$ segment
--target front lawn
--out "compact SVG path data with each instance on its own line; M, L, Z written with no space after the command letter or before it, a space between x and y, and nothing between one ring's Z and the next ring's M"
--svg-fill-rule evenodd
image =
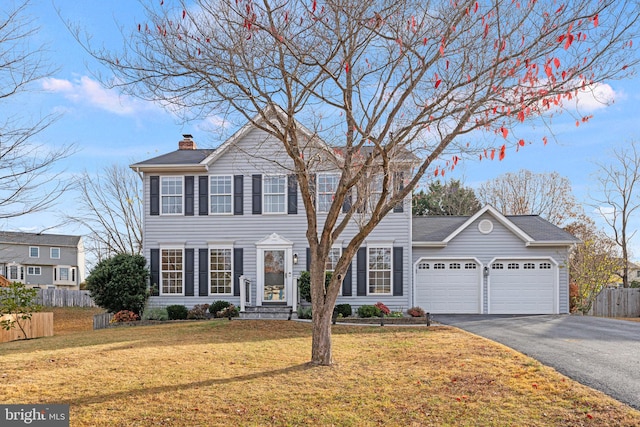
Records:
M500 345L450 327L386 327L334 326L334 356L337 362L334 367L315 367L307 364L310 354L311 330L309 322L217 320L89 331L70 331L53 337L0 344L0 391L4 403L69 403L71 407L71 425L104 426L317 425L359 426L376 425L478 426L640 425L640 413L600 393L576 383L529 358ZM64 314L58 313L53 322L60 321Z

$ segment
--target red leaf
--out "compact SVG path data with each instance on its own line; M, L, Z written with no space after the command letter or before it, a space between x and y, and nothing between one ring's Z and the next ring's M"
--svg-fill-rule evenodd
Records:
M494 160L495 156L495 151L497 150L493 149L492 148L490 156L491 160Z
M423 45L426 45L427 43L427 38L426 36L423 40Z
M543 136L543 141L544 145L548 145L547 144L548 141L546 135L544 138Z
M507 146L503 145L500 150L499 159L501 162L504 158L506 153L506 147Z
M349 73L350 70L349 65L347 62L345 65L345 69L346 73Z
M476 0L474 7L474 13L478 11L479 5L479 4Z
M500 130L504 138L507 138L509 132L507 128L501 127Z
M597 27L599 24L599 16L597 13L593 18L594 27Z
M182 13L182 18L184 19L186 16L186 10L183 10Z
M520 139L518 143L519 143L520 146L524 146L525 145L525 141L522 139Z
M439 51L440 51L441 56L444 56L444 44L441 44Z
M313 0L312 5L312 12L315 12L317 7L317 1L315 0Z
M436 80L435 84L435 88L437 89L441 83L441 80L439 79L437 80Z
M554 58L554 64L556 68L559 68L560 66L560 60L558 58Z
M567 34L566 39L566 41L564 47L565 50L569 50L568 49L571 45L574 39L574 36L571 34Z
M593 419L593 415L592 415L589 413L586 414L587 418L592 419Z
M546 63L544 67L547 77L551 78L553 75L552 68L547 64Z
M437 167L435 170L434 176L435 176L437 177L439 173L439 169Z
M524 111L520 110L522 111L519 111L517 117L520 122L524 122L525 118L525 116Z

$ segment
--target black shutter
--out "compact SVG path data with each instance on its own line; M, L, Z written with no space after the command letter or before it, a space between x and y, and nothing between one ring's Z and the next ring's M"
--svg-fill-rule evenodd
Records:
M366 296L367 294L367 248L359 248L357 254L357 274L356 272L357 280L357 296Z
M194 249L190 248L191 249L185 249L185 296L194 296Z
M310 271L311 257L311 255L310 248L306 248L306 271Z
M403 296L403 247L393 247L393 296Z
M352 263L350 263L343 281L342 288L342 296L352 296Z
M241 284L239 279L243 272L243 248L233 248L233 275L234 279L233 284L233 296L240 296L240 288Z
M347 192L343 201L342 210L343 213L347 213L351 208L352 204L352 192L350 188Z
M233 215L243 215L243 175L236 175L232 178L234 179L233 189L234 187L233 198Z
M403 172L396 172L394 175L394 182L395 188L399 191L403 190L404 188L403 176L404 176ZM400 200L397 205L393 208L393 212L396 213L402 213L403 211L403 204L404 200Z
M206 216L209 212L209 200L208 202L209 195L208 186L209 180L209 176L199 176L199 215Z
M288 190L287 196L288 204L288 209L287 214L298 214L298 201L297 182L297 178L295 174L291 174L287 176Z
M194 216L194 176L185 176L184 182L185 200L185 216Z
M159 207L160 205L160 181L159 176L150 176L150 215L159 215L160 211Z
M208 249L199 249L199 296L208 296L208 276L209 270Z
M252 214L262 214L262 175L252 175Z
M160 249L150 249L150 269L151 275L150 294L153 296L159 296L160 280Z

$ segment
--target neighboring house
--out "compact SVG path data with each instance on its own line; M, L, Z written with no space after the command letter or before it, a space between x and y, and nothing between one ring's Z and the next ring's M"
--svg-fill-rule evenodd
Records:
M296 178L291 171L291 163L278 141L249 124L216 149L197 149L191 135L185 135L177 150L130 166L142 176L144 184L144 228L143 247L151 272L151 306L210 304L216 300L226 300L243 308L279 305L295 308L297 303L297 278L308 266L307 222ZM565 265L569 248L577 240L538 217L505 217L489 206L470 218L448 217L411 218L411 200L410 196L384 218L358 251L344 280L338 303L348 303L355 307L380 301L394 310L403 310L418 305L431 312L457 312L568 313L568 273ZM338 178L335 171L319 162L315 182L315 197L320 227ZM328 271L359 226L355 217L335 244L327 267ZM399 169L410 170L410 158L404 158ZM301 126L302 132L312 140L312 135ZM488 276L484 273L485 266L493 269Z
M20 282L33 287L53 287L71 289L79 289L79 284L84 280L85 270L85 262L82 238L78 236L13 232L0 232L0 274L11 282Z

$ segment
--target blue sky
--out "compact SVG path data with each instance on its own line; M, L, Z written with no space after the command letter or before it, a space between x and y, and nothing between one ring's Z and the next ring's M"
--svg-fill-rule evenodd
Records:
M38 142L45 145L76 144L79 152L60 164L68 177L86 170L93 173L103 166L113 164L128 164L174 150L183 133L191 133L200 147L214 147L222 142L219 133L209 132L216 127L215 120L202 120L184 124L155 105L119 95L116 91L103 89L94 76L101 69L73 38L56 12L57 7L64 19L75 22L92 34L95 44L117 49L123 39L117 25L123 26L126 32L144 21L144 15L137 1L125 0L96 1L48 0L34 2L28 11L40 26L35 41L48 43L48 59L60 69L26 95L15 100L17 107L34 116L56 112L63 113L62 117L44 133L38 136ZM521 149L518 153L510 150L503 162L465 161L445 177L460 179L467 185L473 187L506 172L515 172L523 167L537 173L556 171L570 179L574 193L579 202L589 202L588 193L597 191L595 161L607 161L610 150L640 139L638 128L640 108L640 77L614 82L600 88L602 98L615 100L609 107L587 98L582 99L581 111L594 116L589 123L576 127L574 117L563 115L554 118L552 130L524 128L517 130L529 140L538 141ZM37 231L60 224L61 213L74 213L74 196L69 193L54 211L0 222L0 229ZM83 233L75 225L54 227L48 232ZM640 259L640 235L633 249L635 257ZM549 136L549 143L544 147L541 140L543 135ZM587 212L596 219L592 208L586 207Z

